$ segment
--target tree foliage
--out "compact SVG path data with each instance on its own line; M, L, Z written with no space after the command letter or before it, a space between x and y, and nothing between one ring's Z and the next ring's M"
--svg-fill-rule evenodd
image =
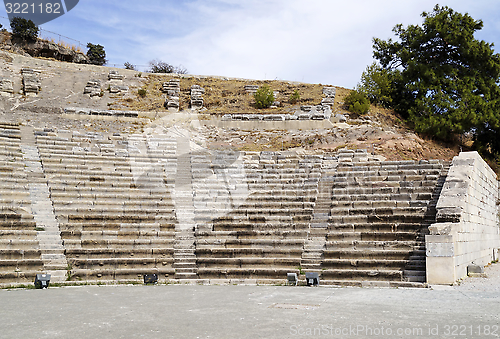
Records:
M128 62L125 62L124 65L125 69L130 70L136 70L136 67L132 64Z
M273 104L275 100L274 93L268 85L262 85L254 94L254 96L256 108L268 108Z
M21 39L25 41L36 41L38 37L39 29L36 25L32 20L28 20L24 18L19 17L15 17L11 20L10 24L13 36Z
M290 104L297 104L300 100L300 93L298 89L296 89L290 96L289 100Z
M483 27L482 20L475 20L467 14L460 14L447 7L436 6L431 13L421 13L424 20L422 26L412 25L405 28L400 24L395 26L393 30L399 41L373 39L374 55L384 69L394 72L392 79L392 103L398 112L413 122L417 131L427 133L446 140L457 134L472 132L479 147L492 152L500 151L499 139L500 133L499 105L500 55L494 53L493 45L474 38L474 33Z
M371 64L361 75L361 80L357 87L357 91L363 93L373 104L380 105L387 108L391 106L392 100L391 96L392 92L392 80L394 76L392 71L383 67L376 63Z
M160 60L152 60L148 63L150 67L148 71L150 73L168 73L183 74L187 74L188 71L182 66L177 66L177 67L167 63Z
M369 111L370 105L370 103L368 99L365 94L359 91L355 90L353 90L348 94L344 100L344 102L347 107L349 111L358 114L365 114Z
M88 50L87 52L87 56L89 59L91 64L98 65L102 66L102 65L106 64L107 60L106 59L106 54L103 46L98 44L96 45L88 42L87 46Z

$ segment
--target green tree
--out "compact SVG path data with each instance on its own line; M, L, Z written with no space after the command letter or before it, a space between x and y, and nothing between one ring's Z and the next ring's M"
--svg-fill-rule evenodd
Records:
M370 105L370 103L368 99L365 94L356 90L353 90L348 94L344 100L344 102L347 107L349 111L358 114L365 114L369 111Z
M399 113L413 122L417 131L436 136L442 139L450 139L453 135L471 132L475 135L476 146L493 153L500 151L498 142L500 129L499 104L500 56L493 51L493 45L474 38L474 33L483 27L482 20L475 20L467 14L460 14L447 7L436 6L432 13L421 13L424 20L422 26L412 25L405 28L400 24L395 26L393 30L400 41L373 39L374 56L384 68L393 72L392 87L392 95L393 105Z
M290 96L289 100L290 104L295 104L299 102L300 100L300 94L298 89L296 89Z
M254 96L256 108L268 108L274 103L275 99L274 97L274 93L268 85L262 85L254 94Z
M385 68L374 62L372 65L368 66L366 70L362 73L361 80L357 87L356 86L357 91L363 93L373 104L380 105L387 108L391 106L392 100L392 81L394 77L394 71Z
M19 17L15 17L11 20L10 24L12 31L13 36L21 39L25 41L36 41L38 37L39 29L33 21L29 20Z
M103 46L98 44L96 45L88 42L87 46L88 50L87 52L87 56L89 59L91 64L98 65L102 66L102 65L106 64L107 60L106 59L106 54Z

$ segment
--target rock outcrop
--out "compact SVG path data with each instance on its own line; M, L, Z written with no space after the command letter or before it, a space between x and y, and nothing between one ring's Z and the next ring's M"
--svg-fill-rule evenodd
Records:
M0 38L1 44L1 48L8 51L20 54L26 54L33 57L39 57L52 58L61 61L84 64L90 63L88 57L84 54L75 50L61 46L55 43L48 41L39 39L34 42L29 42L14 38L10 38L10 33L0 33L3 36Z

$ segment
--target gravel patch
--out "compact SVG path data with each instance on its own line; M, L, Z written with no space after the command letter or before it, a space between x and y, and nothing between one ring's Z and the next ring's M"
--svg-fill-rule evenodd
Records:
M459 285L455 286L455 289L461 291L491 292L500 292L500 263L496 263L490 265L485 268L486 277L469 277L465 278L461 281Z

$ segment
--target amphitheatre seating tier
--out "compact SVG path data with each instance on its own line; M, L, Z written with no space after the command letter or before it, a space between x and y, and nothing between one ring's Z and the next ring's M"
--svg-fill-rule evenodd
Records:
M249 194L243 203L218 218L210 218L209 210L199 209L197 217L199 231L196 236L196 257L199 277L206 279L283 279L287 272L297 272L300 265L302 253L313 211L321 165L321 158L314 156L299 156L293 153L281 153L264 152L245 154L245 179Z
M378 161L365 151L340 150L337 154L320 156L283 152L192 151L187 137L170 138L165 135L112 135L36 129L34 143L41 159L43 172L67 261L67 277L72 280L92 281L125 280L140 281L143 274L156 273L163 279L256 279L260 281L284 281L287 273L319 272L324 284L359 285L365 282L400 284L425 283L425 237L429 224L435 220L435 207L449 163L434 161ZM0 283L32 281L35 273L44 271L30 194L31 176L25 169L18 125L0 125Z
M84 135L78 133L48 134L37 135L37 143L50 189L55 214L58 220L69 266L71 279L82 280L138 280L146 273L161 273L163 278L173 273L173 254L176 218L174 205L166 181L165 162L175 163L175 141L156 138L153 142L145 136L131 136L127 137L109 136L92 133ZM172 148L158 149L160 143Z
M321 258L322 278L334 284L356 285L361 281L392 281L425 282L425 244L424 237L428 232L428 227L435 215L435 205L447 171L447 164L434 161L415 162L411 161L401 162L381 162L377 164L367 164L339 163L337 170L328 180L331 191L331 200L324 207L321 226L325 229L325 240Z
M25 171L21 146L21 139L19 125L10 123L0 123L0 245L0 283L23 283L32 282L36 274L42 272L44 267L37 237L36 223L32 214L28 175Z

